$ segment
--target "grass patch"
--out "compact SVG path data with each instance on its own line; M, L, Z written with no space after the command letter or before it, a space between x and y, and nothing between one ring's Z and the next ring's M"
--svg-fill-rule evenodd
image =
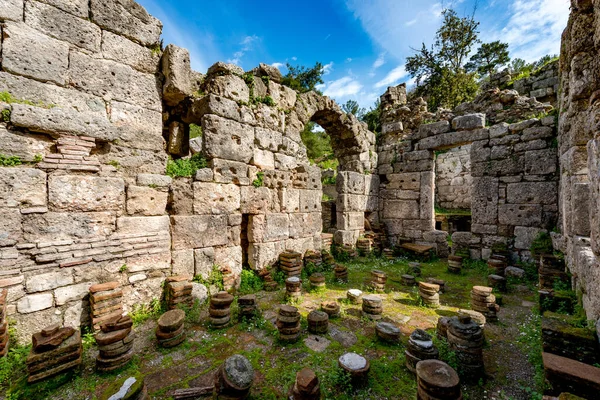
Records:
M199 153L194 155L189 158L183 158L174 160L170 158L167 163L166 171L166 175L173 177L193 177L197 170L207 167L208 163L206 159Z

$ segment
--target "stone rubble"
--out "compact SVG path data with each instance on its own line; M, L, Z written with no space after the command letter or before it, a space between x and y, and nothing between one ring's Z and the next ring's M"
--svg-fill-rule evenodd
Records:
M82 361L82 345L80 332L72 328L61 328L58 326L51 326L34 335L43 338L52 336L60 339L54 342L49 346L44 346L40 349L32 348L26 360L28 375L27 383L31 383L39 381L79 366Z

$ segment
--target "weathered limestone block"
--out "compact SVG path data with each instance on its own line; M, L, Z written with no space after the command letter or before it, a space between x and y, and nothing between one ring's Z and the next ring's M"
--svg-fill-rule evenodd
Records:
M269 95L273 98L274 102L280 107L285 110L290 110L295 106L297 98L297 93L292 89L286 86L280 84L274 81L269 81L268 90Z
M472 213L473 223L486 225L484 224L494 225L497 223L498 205L499 194L498 183L498 179L490 177L478 177L473 178L472 195Z
M86 239L102 238L110 234L114 231L116 217L114 213L108 212L74 213L75 212L65 213L48 212L43 214L29 214L23 216L23 226L24 240L30 242L64 240L75 238Z
M115 1L91 0L90 3L92 20L104 29L120 34L145 46L152 46L159 42L159 38L162 30L162 23L157 19L148 14L144 8L134 1L120 0Z
M42 81L50 81L60 85L64 85L67 77L67 69L69 65L69 46L65 43L44 35L30 28L23 24L7 23L3 30L3 59L2 66L5 71Z
M35 1L25 3L25 20L26 24L39 31L59 40L67 42L94 52L99 52L102 33L99 27L85 19L74 16L50 5Z
M590 174L590 214L591 247L596 255L600 255L600 139L589 141L588 146L588 162Z
M322 195L321 191L317 190L300 190L300 212L317 212L321 211L321 203Z
M73 301L80 301L88 295L90 287L98 282L83 282L78 284L68 286L60 287L54 290L54 294L56 305L59 306L66 304Z
M574 183L572 186L572 223L573 233L580 236L585 236L589 237L591 233L591 228L590 221L592 220L591 211L592 210L591 203L590 183Z
M28 295L20 299L17 303L17 311L22 314L26 314L34 312L39 311L52 307L54 304L53 294L49 293L43 293L37 294Z
M160 61L160 55L159 53L123 37L112 33L108 31L102 31L102 37L101 50L104 58L126 64L141 72L154 74L158 72Z
M154 276L162 277L162 274L155 270L166 270L171 268L171 253L167 242L166 246L158 250L164 250L164 251L151 254L128 258L127 263L127 270L132 273L144 271L154 271L158 272Z
M239 122L246 122L241 119L240 108L236 102L232 100L212 94L208 94L200 98L191 98L191 105L189 106L187 115L184 117L183 121L187 123L196 123L205 115L212 114Z
M259 148L276 152L282 144L283 137L280 132L260 127L256 127L255 132L255 139L257 144Z
M224 184L212 183L196 182L193 184L194 194L194 213L199 215L206 214L230 214L240 209L240 187L233 184Z
M433 229L435 192L435 175L433 171L429 172L421 172L421 186L419 204L420 214L420 218L424 220L431 220L431 229Z
M46 291L73 284L74 282L72 271L69 269L63 269L57 271L29 276L25 281L25 288L28 293L32 293Z
M168 146L167 150L171 155L182 156L186 155L189 149L188 143L186 143L186 131L185 127L181 122L174 121L169 124L169 137Z
M11 120L12 124L18 127L23 127L35 132L39 132L51 134L64 133L76 135L83 135L105 140L109 141L116 139L117 135L114 126L110 123L106 117L93 113L82 113L69 109L65 109L56 107L50 109L32 106L24 104L12 104Z
M168 197L168 192L157 190L149 187L139 186L134 186L130 185L127 189L127 213L131 215L141 215L148 216L161 215L165 214Z
M475 130L470 130L467 132L461 131L457 132L445 133L425 138L419 141L417 145L419 150L423 150L454 147L459 146L476 141L485 140L489 138L489 129L477 129Z
M522 183L513 183L507 185L507 202L514 204L557 204L558 198L558 190L556 182L524 182Z
M146 234L159 233L168 234L170 230L169 216L153 216L151 217L119 217L116 223L117 229L117 233L125 235L142 233Z
M204 134L204 139L203 143L205 152L208 157L237 161L244 163L248 163L253 156L254 130L252 127L245 125L213 115L207 115L202 118L202 127Z
M220 267L229 269L234 276L239 276L242 271L242 246L234 246L232 247L219 247L215 248L214 255L214 264Z
M252 160L252 164L263 170L275 170L275 155L271 151L254 148L254 154Z
M502 122L502 123L494 125L489 128L489 133L490 139L493 139L502 137L508 135L509 131L509 126L506 122Z
M240 212L244 214L263 214L274 211L277 211L276 202L277 192L271 189L264 187L245 186L241 187Z
M167 188L172 184L172 179L170 176L154 174L139 174L137 177L137 186L150 186L160 188Z
M186 249L184 250L172 251L171 255L172 271L173 275L195 276L195 270L194 249Z
M21 21L23 20L23 12L24 0L4 0L2 6L0 10L0 20L4 20Z
M0 207L29 207L46 206L46 197L47 193L46 186L46 173L36 169L26 168L0 167L0 185L3 189L0 193Z
M419 219L420 213L419 203L417 201L403 200L383 200L383 219Z
M304 238L313 236L316 232L320 232L322 229L322 217L320 213L290 213L289 216L290 221L289 228L289 234L290 238Z
M300 190L291 188L282 188L279 192L279 199L281 208L281 212L296 213L300 211Z
M450 123L447 121L440 121L433 123L427 124L423 124L419 126L418 135L419 138L423 138L433 136L440 134L445 133L450 131Z
M379 194L380 180L379 176L377 175L366 175L365 178L365 190L364 195L376 196Z
M116 138L128 147L139 149L144 149L158 151L163 151L165 142L162 135L162 114L156 111L122 102L111 101L111 109L110 120L114 128L116 128ZM87 136L97 137L95 136L87 134Z
M340 194L336 201L337 212L363 212L367 209L367 204L368 196L362 195L344 194Z
M345 230L337 230L334 234L334 243L341 245L349 245L354 246L356 243L361 232L357 230L343 231Z
M66 12L70 13L79 17L88 18L89 14L89 0L41 0L45 3L49 4L62 10Z
M537 175L552 174L556 172L558 167L558 159L556 149L545 149L541 150L526 151L524 159L524 172L528 175Z
M340 230L360 230L364 229L365 223L364 212L337 212L337 228Z
M298 161L296 157L291 156L279 153L275 153L275 168L279 170L291 170L295 169L298 165Z
M171 216L172 246L173 250L180 250L194 248L201 248L228 244L227 227L227 217L224 215L195 215L193 216Z
M218 183L234 183L240 185L249 185L251 182L249 178L249 165L243 162L232 161L214 158L211 162L214 174L214 181Z
M411 173L407 173L389 174L387 175L389 182L387 185L387 189L395 189L406 190L419 191L421 183L421 177L419 172L413 172Z
M397 132L402 132L405 130L401 121L395 121L397 122L384 123L381 128L382 132L382 134L385 134Z
M544 230L539 228L533 227L522 227L518 226L514 228L514 233L515 239L514 246L516 249L529 250L533 241L534 241L540 232L547 232Z
M185 99L187 96L192 94L191 68L189 51L169 43L165 49L162 58L162 71L165 77L165 82L163 88L163 98L166 103L171 106L175 106Z
M242 68L235 64L231 63L226 63L219 61L214 64L208 69L207 74L208 76L219 75L230 75L232 74L237 75L241 75L245 72Z
M164 174L168 158L168 153L161 151L156 151L132 148L119 145L110 144L110 153L98 154L98 157L101 163L108 164L118 163L120 167L120 171L123 175L130 176L134 176L140 173L160 174Z
M0 91L5 91L11 93L15 98L27 100L37 103L42 103L48 105L55 105L64 109L70 109L74 111L94 113L106 117L106 105L102 98L85 93L72 89L63 88L50 83L43 83L23 77L0 71Z
M486 119L485 114L471 114L466 116L457 117L452 120L452 126L454 130L469 130L480 129L485 127L485 121Z
M73 175L63 175L61 176L51 175L48 181L48 189L49 205L54 208L67 211L91 211L122 210L124 207L125 195L125 187L123 179Z
M498 222L502 225L538 226L540 226L542 219L542 207L539 205L531 205L505 204L498 206Z
M249 102L249 89L243 79L235 75L225 75L223 76L216 76L208 79L208 80L205 84L205 91L209 93L228 98L237 102Z
M54 143L51 139L43 135L25 134L7 130L4 127L0 126L0 154L7 156L18 156L21 160L31 162L39 155L43 156L51 152L51 148Z
M336 180L336 184L338 193L363 194L365 190L365 175L360 173L354 172L344 171L339 173Z
M286 243L284 240L279 242L259 243L250 243L248 250L248 261L252 270L259 270L273 265L278 262L279 255L286 250Z
M279 241L289 238L289 214L274 214L265 214L251 215L248 224L248 240L252 243L258 243Z
M209 248L199 249L193 250L194 256L194 276L198 275L202 276L203 279L207 279L211 275L213 267L215 264L215 252L214 248L210 247Z
M71 51L69 69L70 83L75 87L102 97L109 96L116 100L127 102L157 111L162 111L162 104L156 76L139 72L127 65L108 60L98 60L77 51Z
M4 208L0 208L0 243L5 242L12 242L16 243L20 241L22 236L22 218L20 210L16 209Z

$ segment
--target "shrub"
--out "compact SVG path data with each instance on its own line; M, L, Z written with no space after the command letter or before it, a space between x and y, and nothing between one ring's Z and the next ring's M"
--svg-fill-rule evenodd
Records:
M199 153L194 155L187 159L175 159L177 160L170 159L168 160L166 170L166 174L171 177L192 177L198 169L205 168L208 164L206 159Z
M257 275L255 271L248 270L243 268L241 275L240 293L244 294L248 294L257 292L263 290L264 284L261 278Z

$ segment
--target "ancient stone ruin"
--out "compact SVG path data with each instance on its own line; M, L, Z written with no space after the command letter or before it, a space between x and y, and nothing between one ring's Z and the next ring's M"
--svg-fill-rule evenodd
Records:
M27 362L31 382L80 364L82 327L92 327L101 348L97 367L105 371L130 362L133 345L132 321L123 316L136 306L164 296L170 310L209 300L211 328L220 329L232 324L230 308L244 268L258 272L274 291L278 289L269 269L277 265L285 276L288 297L294 301L303 297L303 283L327 291L326 276L318 272L301 280L303 267L327 265L335 268L336 284L345 284L353 272L329 255L331 244L347 257L380 250L391 261L396 249L448 259L450 271L461 274L463 258L490 260L489 288L475 285L471 307L493 321L501 309L491 291L505 292L511 266L540 259L531 246L541 233L551 235L552 250L564 253L564 262L546 254L540 266L540 296L553 303L556 278L577 290L586 318L597 321L600 314L600 1L572 0L572 14L563 36L561 62L549 64L532 77L506 85L513 78L505 72L496 75L472 102L432 114L423 98L409 99L405 85L390 87L381 97L382 134L378 137L353 115L345 113L333 100L313 92L299 93L284 85L279 70L263 63L248 72L233 64L217 63L203 73L191 70L188 50L160 42L162 24L132 0L55 1L2 0L0 6L1 37L0 88L0 155L14 164L0 167L0 356L8 351L8 319L23 344L36 339ZM310 163L300 133L309 121L318 123L329 134L339 166L335 186L322 184L326 172ZM482 373L483 328L468 317L444 321L451 344L468 366ZM566 392L577 377L578 360L562 364L556 357L577 358L577 354L557 350L573 336L556 337L557 327L547 320L544 329L548 372ZM357 312L369 321L385 317L388 275L373 268L371 286L382 293L364 295L357 289L347 291L348 305L359 305ZM238 355L218 369L218 391L243 397L251 389L253 373L249 361ZM396 278L432 309L446 305L437 277L418 279L421 270L399 271ZM416 364L434 349L428 333L411 336L410 369L418 371L421 392L435 391L438 378L427 378L436 362ZM184 311L172 310L162 316L155 333L161 346L172 347L185 341ZM284 304L273 318L281 339L296 343L300 336L302 315L297 308ZM308 330L324 335L332 331L328 318L344 316L338 303L323 303L323 310L309 313ZM353 385L366 381L370 360L350 352L339 358L339 365L351 375ZM295 398L312 398L322 389L314 372L299 372L291 392ZM386 320L373 331L387 342L397 343L401 330ZM249 320L258 314L260 298L249 296L235 302ZM207 280L216 270L223 278L223 292L191 280L193 276ZM597 337L592 337L584 362L597 361ZM461 397L453 372L445 398ZM238 385L230 381L238 369L245 373ZM587 379L585 393L594 393L596 381ZM324 192L335 201L323 201Z

